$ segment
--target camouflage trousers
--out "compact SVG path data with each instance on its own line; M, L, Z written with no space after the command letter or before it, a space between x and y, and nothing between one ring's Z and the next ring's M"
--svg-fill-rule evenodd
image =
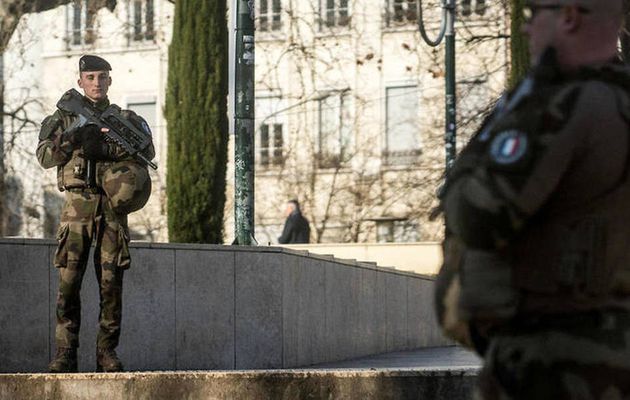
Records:
M630 399L630 312L621 310L605 310L578 314L559 316L557 321L547 321L532 327L522 326L513 328L511 332L494 336L485 355L485 363L479 378L476 399L494 400L541 399L568 400L615 400Z
M114 213L107 198L103 194L82 192L66 192L66 200L62 213L57 237L58 245L55 255L54 264L59 270L59 287L56 310L56 343L58 347L78 347L81 318L81 302L80 293L83 277L87 267L91 243L95 241L94 261L95 271L100 290L100 300L99 331L97 337L97 347L102 348L115 348L119 340L121 322L123 273L130 265L128 244L127 216Z

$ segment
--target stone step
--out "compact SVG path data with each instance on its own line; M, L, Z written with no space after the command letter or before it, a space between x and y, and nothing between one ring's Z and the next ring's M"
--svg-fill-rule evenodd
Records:
M83 373L75 374L0 374L0 399L23 400L43 399L52 400L90 400L99 399L119 400L260 399L314 399L356 400L371 399L418 399L449 400L470 399L477 370L465 367L445 370L270 370L207 372L196 371L184 372Z
M56 374L0 374L0 399L23 400L39 399L56 400L87 400L100 399L123 400L262 399L300 399L325 400L402 399L461 400L470 399L480 360L474 355L459 348L448 347L387 354L299 369L231 371L194 371Z

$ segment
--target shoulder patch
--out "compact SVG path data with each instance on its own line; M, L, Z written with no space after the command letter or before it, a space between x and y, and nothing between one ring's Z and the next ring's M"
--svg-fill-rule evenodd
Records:
M527 152L529 145L528 137L526 133L518 130L513 129L500 132L492 139L490 146L490 156L494 162L500 165L511 165L521 160Z
M127 118L133 123L133 125L142 130L147 134L151 136L152 132L148 124L144 118L134 112L131 112Z
M152 134L151 130L147 122L143 119L142 119L141 123L143 128L145 132L151 136Z

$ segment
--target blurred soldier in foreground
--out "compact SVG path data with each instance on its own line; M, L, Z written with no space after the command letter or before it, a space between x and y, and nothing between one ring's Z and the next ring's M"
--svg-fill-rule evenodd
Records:
M59 242L53 264L58 268L60 279L57 299L56 354L49 366L50 372L76 372L81 318L80 290L88 259L91 243L95 240L94 262L96 275L100 289L100 327L97 337L97 371L114 372L124 369L115 351L119 341L121 321L123 272L130 266L127 214L140 208L147 202L151 189L151 183L146 166L132 158L117 145L103 140L106 129L101 130L92 125L77 127L78 116L59 110L42 122L37 151L38 159L43 168L57 167L58 188L66 193L57 238ZM79 60L80 74L78 84L83 91L86 105L102 112L110 105L107 94L112 81L109 73L111 65L101 57L86 55ZM133 124L150 133L145 121L130 111L124 111L125 115ZM155 156L151 143L143 155L149 160Z
M500 100L495 110L464 149L450 171L440 200L447 226L443 266L438 277L436 297L440 323L450 337L476 350L485 360L476 395L484 399L630 399L630 70L617 59L617 39L622 20L622 0L536 0L525 7L526 29L535 66L523 82Z

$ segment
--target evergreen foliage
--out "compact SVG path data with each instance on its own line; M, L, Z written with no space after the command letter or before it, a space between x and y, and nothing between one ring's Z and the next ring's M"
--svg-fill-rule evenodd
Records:
M225 197L228 134L227 98L228 90L228 42L226 1L178 0L176 4L172 43L169 48L169 65L165 112L168 130L168 159L167 184L169 241L174 242L201 243L223 243L223 220Z
M522 28L525 22L523 16L523 7L526 3L526 0L511 0L511 39L510 43L511 51L511 63L509 83L511 88L524 77L530 65L528 46L527 38L525 36L522 32Z

